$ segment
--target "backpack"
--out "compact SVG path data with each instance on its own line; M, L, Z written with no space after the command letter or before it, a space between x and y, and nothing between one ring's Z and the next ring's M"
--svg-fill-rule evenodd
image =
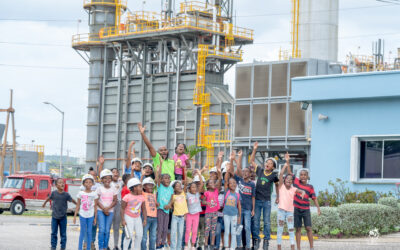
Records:
M228 190L229 191L225 194L224 201L224 205L227 198L230 193L230 190ZM237 197L237 203L241 202L240 201L240 195L237 191L236 193Z

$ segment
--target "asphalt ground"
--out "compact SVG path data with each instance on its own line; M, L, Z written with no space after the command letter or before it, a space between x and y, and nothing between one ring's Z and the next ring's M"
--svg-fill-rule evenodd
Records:
M51 218L42 216L38 217L34 216L15 216L2 214L0 217L0 250L21 250L19 249L37 250L50 249ZM314 249L326 249L365 250L375 250L379 249L396 250L400 250L400 233L396 234L388 235L373 239L369 238L337 239L321 239L315 240ZM72 217L68 217L67 238L67 249L74 250L78 249L79 226L72 223ZM288 240L283 241L282 249L290 249L290 245ZM302 249L309 249L308 241L302 240ZM269 249L276 249L276 240L271 240ZM112 243L112 235L109 243Z

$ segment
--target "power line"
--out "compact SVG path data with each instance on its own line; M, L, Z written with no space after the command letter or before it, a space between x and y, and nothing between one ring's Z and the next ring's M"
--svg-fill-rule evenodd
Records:
M88 20L84 20L77 18L79 19L35 19L17 18L0 18L0 21L18 21L35 22L77 22L79 20L83 21L87 21Z
M360 35L348 36L338 37L338 40L346 39L359 38L363 37L380 36L396 35L400 35L400 32L393 32L389 33L384 33L366 34ZM261 42L253 43L254 45L273 44L280 44L292 42L288 40L286 41L267 42ZM322 41L333 40L336 38L323 38L319 39L311 39L299 40L299 42L318 41Z
M49 46L66 47L71 47L70 45L62 44L58 44L42 43L36 43L20 42L14 42L0 41L0 44L5 44L16 45L20 45L37 46Z
M0 67L13 67L26 68L30 68L47 69L52 69L69 70L88 70L88 68L73 67L69 67L53 66L34 65L24 65L8 64L4 64L0 63Z
M336 10L327 9L323 10L307 11L300 12L299 14L315 13L322 12L335 12L344 11L355 10L368 9L384 7L395 6L399 6L399 3L392 3L394 4L389 4L373 6L360 6L356 7L340 8ZM261 14L243 15L239 15L235 17L258 17L277 16L292 15L292 13L288 12L283 12L279 13L271 13Z

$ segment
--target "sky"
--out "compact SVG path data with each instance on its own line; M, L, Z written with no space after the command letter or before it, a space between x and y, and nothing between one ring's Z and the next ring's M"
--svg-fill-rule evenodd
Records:
M42 104L46 101L52 103L65 112L64 153L72 156L81 157L85 155L88 75L88 65L71 47L71 38L74 33L88 33L87 14L82 7L82 0L18 0L18 1L0 1L0 85L0 109L9 107L9 88L14 90L15 123L17 131L17 143L22 144L34 144L45 145L45 154L60 154L61 114L49 105ZM345 63L348 53L370 55L372 42L380 38L385 39L385 56L392 59L397 53L397 47L400 47L400 31L398 27L400 5L384 3L376 0L339 0L339 43L338 60ZM279 49L290 49L291 0L236 0L234 4L237 26L254 29L255 34L254 45L244 46L244 62L277 60ZM128 0L128 8L132 11L145 9L155 11L160 11L161 0ZM230 92L234 94L234 68L227 73L225 80L230 87ZM6 115L0 112L0 123L5 123Z

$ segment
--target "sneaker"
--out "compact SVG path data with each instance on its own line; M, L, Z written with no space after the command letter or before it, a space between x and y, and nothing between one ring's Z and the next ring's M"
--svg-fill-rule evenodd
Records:
M269 244L269 240L265 239L264 238L263 245L263 250L268 250Z
M113 250L119 250L119 248L118 247L114 247Z

